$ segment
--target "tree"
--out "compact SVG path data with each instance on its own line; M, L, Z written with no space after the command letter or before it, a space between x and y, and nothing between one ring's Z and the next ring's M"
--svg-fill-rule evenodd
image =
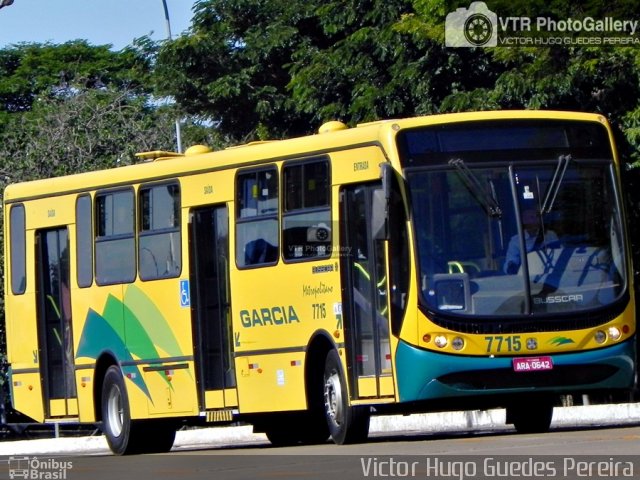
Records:
M187 113L204 115L216 123L219 130L236 141L249 137L298 133L307 119L300 115L290 100L286 89L289 79L286 66L291 62L292 51L303 41L302 31L311 26L307 21L309 6L301 0L285 2L262 2L258 0L209 0L196 3L191 33L164 45L159 52L155 78L160 94L172 96Z
M415 43L409 36L395 31L394 25L411 7L410 2L403 0L381 1L376 0L362 1L327 1L312 12L320 29L318 39L310 39L309 44L295 51L289 68L290 78L289 87L294 102L300 110L310 115L315 125L330 119L340 119L351 124L415 112L416 96L426 87L421 74L421 52L430 46L420 39Z
M111 51L108 45L98 46L89 45L86 41L73 41L61 45L53 44L23 43L0 50L0 111L12 113L26 111L30 109L36 96L44 93L54 94L71 86L97 89L109 87L123 88L142 93L150 93L149 80L151 66L149 54L133 46L118 52Z
M635 47L618 47L570 45L557 46L476 48L447 49L449 55L455 55L459 49L473 53L467 59L475 69L490 73L492 81L480 86L476 83L452 83L452 89L439 105L440 112L491 109L523 108L534 109L558 109L597 112L604 114L625 141L630 143L633 149L622 147L626 151L638 150L640 143L640 79L638 75L640 64L640 50ZM561 0L529 2L525 5L501 0L493 0L490 7L502 17L548 17L558 19L591 17L596 19L608 17L623 19L640 17L640 3L628 0L615 0L606 4L594 1L578 3ZM414 12L402 19L396 27L419 38L426 37L444 43L445 15L459 6L468 6L468 2L457 2L447 8L445 0L413 0ZM637 153L633 153L632 160L639 160Z
M419 38L397 29L396 24L413 9L410 0L329 1L321 4L299 0L285 2L257 0L202 0L196 4L193 24L189 34L163 46L159 52L155 78L160 94L173 96L184 111L205 115L217 122L219 131L238 142L248 138L283 137L309 133L325 120L338 119L351 124L386 117L435 111L440 100L448 91L451 76L461 71L466 82L489 83L492 76L476 74L465 67L464 54L449 60L443 47L429 39Z
M31 111L9 117L0 150L0 170L11 176L13 181L52 177L79 172L111 167L132 162L135 151L162 148L169 149L173 141L172 120L162 113L147 106L145 97L135 97L125 90L74 90L72 94L50 98L37 96Z

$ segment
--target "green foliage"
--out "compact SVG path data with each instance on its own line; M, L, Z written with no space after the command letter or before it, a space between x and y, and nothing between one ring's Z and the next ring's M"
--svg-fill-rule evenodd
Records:
M73 41L61 45L47 44L19 44L0 51L0 111L11 112L26 111L30 109L36 96L44 93L53 94L72 85L91 89L109 87L148 90L149 60L132 47L118 52L109 51L109 46L92 46L84 41Z
M155 80L160 93L173 96L181 107L189 113L203 115L218 123L218 131L236 141L255 138L292 136L309 133L326 120L339 119L351 124L385 117L434 112L454 73L447 66L464 71L465 82L478 77L466 69L463 62L448 62L444 48L432 40L421 38L397 28L397 23L412 11L410 0L334 1L317 4L300 0L281 2L258 0L227 1L223 0L202 0L196 4L194 21L190 34L162 47L158 56ZM441 61L445 66L434 72L432 67Z
M577 46L472 48L445 49L449 63L460 56L471 71L475 69L479 73L470 81L465 81L466 75L462 70L458 70L460 80L452 79L449 91L437 105L440 112L486 109L557 109L598 112L607 116L616 130L622 132L621 140L633 148L622 148L630 153L629 161L640 161L638 154L640 143L640 79L638 75L640 63L640 49L635 47ZM640 19L640 3L627 0L615 0L605 4L596 1L578 2L536 0L525 3L516 3L504 0L494 0L487 5L501 17L529 17L548 16L555 19L582 18L589 16L596 19L608 16L619 19ZM398 22L396 28L417 37L429 39L440 44L444 44L444 21L447 13L458 7L468 7L469 3L464 1L448 2L441 0L413 0L413 11ZM480 72L487 76L486 81L479 80Z
M136 151L171 145L171 123L165 121L163 126L157 112L153 112L147 107L145 98L132 96L128 92L107 89L78 91L52 98L38 97L31 110L21 115L13 115L7 123L0 152L0 170L13 181L52 177L84 171L117 166L119 164L130 163Z
M256 137L260 125L261 136L281 136L301 133L309 122L306 116L300 114L290 99L286 87L290 79L286 69L292 58L292 52L307 42L308 33L319 28L309 21L307 12L310 8L305 1L274 2L255 0L199 1L195 7L195 14L191 34L164 45L158 56L155 79L159 94L171 95L187 113L202 115L215 122L220 133L237 141Z
M293 99L300 110L310 115L316 125L331 119L340 119L352 124L401 114L412 109L416 99L414 86L421 82L419 58L416 54L423 42L414 43L410 37L394 29L394 23L409 11L410 2L402 0L382 1L372 0L368 1L326 2L314 12L323 33L322 41L315 41L312 48L301 49L295 52L290 70L291 79L289 86Z

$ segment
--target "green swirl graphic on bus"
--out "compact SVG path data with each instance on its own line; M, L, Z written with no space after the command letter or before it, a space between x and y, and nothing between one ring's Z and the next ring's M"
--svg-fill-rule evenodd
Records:
M559 346L576 343L572 339L565 337L561 336L557 336L548 341L551 345L558 346Z
M159 348L174 357L183 356L182 352L168 322L154 303L135 285L130 285L126 290L122 301L112 295L108 296L102 314L89 309L77 350L76 358L82 357L96 359L103 353L106 345L122 366L123 375L131 380L151 401L151 396L135 357L148 361L160 359ZM173 386L167 379L163 370L158 372L173 390ZM128 325L125 334L123 324Z

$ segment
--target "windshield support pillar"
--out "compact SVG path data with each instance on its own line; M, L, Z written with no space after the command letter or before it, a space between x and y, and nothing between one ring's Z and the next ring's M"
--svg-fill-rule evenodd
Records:
M531 286L529 280L529 267L527 259L527 251L524 231L518 199L518 195L513 164L509 165L509 177L516 221L519 240L519 245L521 260L521 271L523 276L524 288L524 309L523 314L528 315L532 313L531 290Z

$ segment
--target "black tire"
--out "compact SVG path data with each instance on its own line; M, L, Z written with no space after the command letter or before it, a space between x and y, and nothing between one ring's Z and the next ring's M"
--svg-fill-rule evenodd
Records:
M123 378L119 368L115 366L110 366L107 370L103 382L101 403L102 419L102 430L106 437L109 446L112 452L117 455L122 455L131 453L132 449L131 441L132 425L127 394Z
M535 401L530 401L512 405L507 408L507 423L513 424L517 432L523 434L540 433L544 433L548 432L552 421L554 404L553 400L548 398L540 398Z
M266 436L274 446L289 446L299 444L311 445L325 443L329 437L329 432L322 411L319 416L315 415L313 411L300 414L292 413L279 416L264 428Z
M171 422L164 422L151 420L139 425L134 424L141 432L141 436L145 438L140 440L140 444L139 453L164 453L170 451L174 443L176 434L176 425Z
M265 434L272 445L276 447L294 446L302 443L301 433L300 429L291 427L284 424L280 426L267 429Z
M124 379L118 366L110 366L104 376L101 402L102 414L102 429L112 452L117 455L126 455L144 453L153 453L168 452L172 447L175 439L176 429L174 423L166 421L131 421L129 404Z
M324 406L325 416L331 437L335 443L339 445L364 442L368 436L370 420L370 411L368 407L354 406L349 406L348 392L339 356L335 349L327 353L324 375Z

